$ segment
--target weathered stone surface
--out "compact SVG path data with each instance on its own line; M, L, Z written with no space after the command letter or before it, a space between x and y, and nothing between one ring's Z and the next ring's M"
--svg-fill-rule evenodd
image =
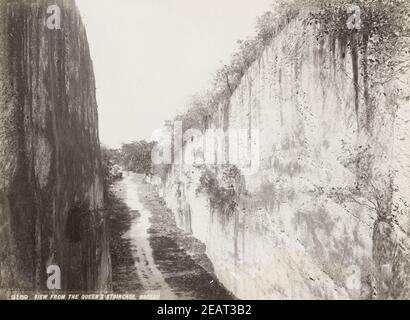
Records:
M4 291L13 289L36 290L46 289L46 267L55 264L61 268L63 289L104 290L110 286L110 260L104 215L100 210L103 205L103 195L98 130L98 120L93 69L85 30L78 10L73 0L1 0L0 5L0 288ZM60 30L51 30L46 27L47 7L56 4L61 8L62 18Z

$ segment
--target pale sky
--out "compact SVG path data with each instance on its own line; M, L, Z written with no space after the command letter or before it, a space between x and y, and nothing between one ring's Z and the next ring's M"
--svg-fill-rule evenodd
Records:
M238 40L254 35L256 17L267 11L274 0L76 0L82 14L87 31L95 71L99 117L100 140L104 144L117 148L123 142L151 138L152 132L161 127L165 120L172 119L185 105L190 96L210 87L212 76L222 62L229 62L231 54L236 50Z

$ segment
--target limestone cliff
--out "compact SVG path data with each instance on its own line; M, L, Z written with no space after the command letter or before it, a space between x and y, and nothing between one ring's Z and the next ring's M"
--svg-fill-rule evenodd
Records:
M4 292L8 290L45 290L48 265L58 265L61 269L63 289L102 290L110 286L110 261L104 215L99 209L103 206L103 197L98 129L98 120L93 69L85 30L78 10L73 0L2 0L0 4L0 287ZM61 10L61 29L50 29L45 22L48 17L47 8L51 5L57 5Z
M181 227L192 233L207 245L207 252L222 283L238 297L255 299L280 298L409 298L410 228L410 178L409 163L410 109L408 87L410 83L408 68L396 69L397 64L409 62L408 43L389 30L389 25L397 24L405 30L409 21L387 18L386 12L393 12L397 7L374 6L375 1L362 1L363 27L357 31L346 27L347 15L341 15L340 26L336 26L336 20L305 7L290 18L277 32L258 60L251 66L230 98L220 104L209 127L223 130L228 137L231 129L246 130L245 138L234 145L223 142L224 153L234 153L242 145L248 146L256 141L259 145L257 171L230 179L230 166L174 165L164 185L164 194ZM184 154L195 138L184 138ZM232 198L220 196L231 188ZM220 206L228 198L232 206ZM256 131L259 137L252 137Z

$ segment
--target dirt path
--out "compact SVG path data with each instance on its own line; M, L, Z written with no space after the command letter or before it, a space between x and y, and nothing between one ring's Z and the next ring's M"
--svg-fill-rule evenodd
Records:
M115 292L136 292L140 294L160 294L160 299L233 299L231 295L218 281L212 271L212 265L205 253L205 246L191 236L183 233L176 225L172 213L166 208L163 200L159 198L155 190L152 186L142 183L142 176L132 173L125 173L124 178L116 183L112 190L115 195L115 211L111 217L113 277L113 287Z

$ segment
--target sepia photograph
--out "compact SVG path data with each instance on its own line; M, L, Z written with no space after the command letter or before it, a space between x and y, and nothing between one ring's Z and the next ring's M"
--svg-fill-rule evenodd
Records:
M410 0L0 0L0 300L125 300L156 301L155 316L203 316L252 315L255 309L245 301L300 300L410 300ZM182 301L215 301L195 308Z

